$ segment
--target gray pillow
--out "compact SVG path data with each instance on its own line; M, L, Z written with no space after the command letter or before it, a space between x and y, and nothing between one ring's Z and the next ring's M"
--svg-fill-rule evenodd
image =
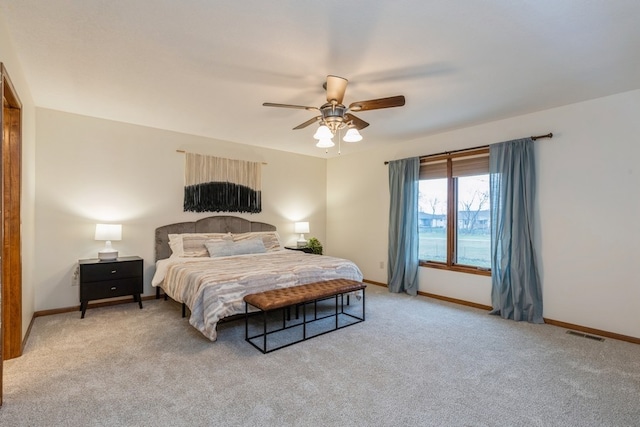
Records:
M260 253L266 252L266 249L262 240L263 239L249 239L235 242L227 240L212 240L205 243L206 248L209 253L210 257L219 257L236 255Z

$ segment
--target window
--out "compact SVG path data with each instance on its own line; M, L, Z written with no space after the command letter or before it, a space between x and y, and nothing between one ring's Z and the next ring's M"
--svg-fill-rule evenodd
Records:
M490 218L489 211L489 174L488 147L466 151L429 156L421 158L419 194L419 253L421 265L480 274L490 274L491 260Z

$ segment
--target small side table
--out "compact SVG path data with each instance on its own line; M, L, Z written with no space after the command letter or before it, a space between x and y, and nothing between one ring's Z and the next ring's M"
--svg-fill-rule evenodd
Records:
M286 247L285 245L285 249L300 251L311 254L313 253L312 249L308 247L287 246Z
M79 261L80 273L80 300L81 318L84 318L86 309L89 301L122 296L132 295L134 302L138 302L140 309L142 309L141 295L143 291L143 259L137 256L121 257L114 260L84 259Z

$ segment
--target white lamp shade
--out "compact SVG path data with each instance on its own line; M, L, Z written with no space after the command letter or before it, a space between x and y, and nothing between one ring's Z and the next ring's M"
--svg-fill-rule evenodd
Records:
M309 233L309 222L298 222L294 223L294 232L297 233Z
M333 134L329 128L325 125L320 125L313 136L314 138L319 140L326 139L331 139L333 136Z
M356 128L349 128L343 138L343 141L348 142L358 142L362 140L363 139L361 135Z
M110 241L120 241L122 238L122 224L96 224L95 235L95 240Z
M327 138L328 139L322 139L317 142L316 147L321 148L329 148L335 146L335 144L332 140Z

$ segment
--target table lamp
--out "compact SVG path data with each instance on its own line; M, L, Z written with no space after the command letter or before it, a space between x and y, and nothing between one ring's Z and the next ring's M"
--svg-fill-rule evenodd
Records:
M294 232L296 233L300 233L299 239L297 241L297 247L304 247L307 245L307 241L304 236L304 233L309 233L309 222L295 222L294 225Z
M111 241L120 241L122 237L122 224L96 224L95 236L95 240L105 241L105 247L97 253L100 260L113 260L118 258L118 251L111 246Z

